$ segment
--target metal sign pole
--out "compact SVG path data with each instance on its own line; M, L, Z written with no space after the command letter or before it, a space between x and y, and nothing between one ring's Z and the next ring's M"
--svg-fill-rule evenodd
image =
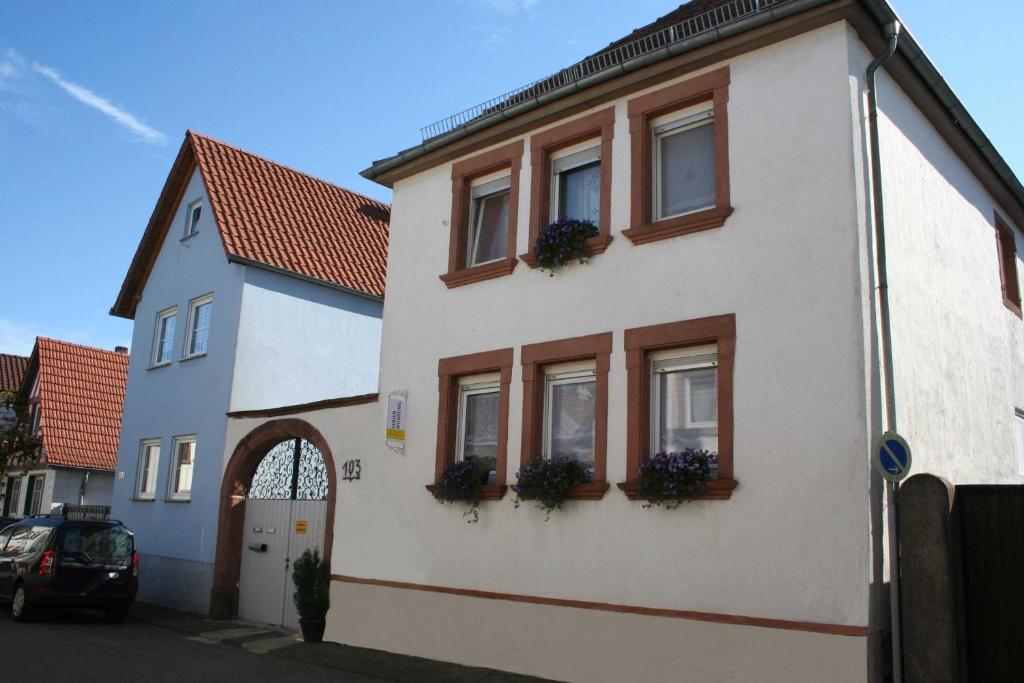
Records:
M888 526L890 570L891 631L893 659L893 682L902 682L902 650L900 596L900 574L898 524L898 503L899 481L887 482L888 504Z

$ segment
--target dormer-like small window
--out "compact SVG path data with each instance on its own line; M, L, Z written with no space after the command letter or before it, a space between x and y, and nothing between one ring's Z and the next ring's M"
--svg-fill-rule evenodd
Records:
M198 231L198 226L202 211L202 203L199 199L188 205L184 237L189 237Z

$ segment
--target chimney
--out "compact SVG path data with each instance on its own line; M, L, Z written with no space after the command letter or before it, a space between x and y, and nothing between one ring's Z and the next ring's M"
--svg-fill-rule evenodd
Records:
M128 347L124 346L115 346L114 351L116 353L120 354L127 355L129 351Z

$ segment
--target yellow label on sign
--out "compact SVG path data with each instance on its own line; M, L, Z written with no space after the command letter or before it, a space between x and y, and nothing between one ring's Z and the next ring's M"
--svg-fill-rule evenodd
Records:
M297 520L295 524L295 533L300 534L306 534L308 529L308 522L305 520Z
M406 437L406 431L403 429L399 429L388 428L386 431L386 438L391 440L404 441Z

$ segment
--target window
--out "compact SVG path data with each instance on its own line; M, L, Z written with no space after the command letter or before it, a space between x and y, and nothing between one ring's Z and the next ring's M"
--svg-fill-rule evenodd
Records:
M470 224L467 249L467 268L488 263L504 258L507 251L510 186L511 182L510 177L504 177L487 183L472 187L472 198Z
M9 526L0 532L0 552L4 551L6 546L14 531L20 527L13 526Z
M474 459L488 462L489 470L487 484L496 483L496 473L500 404L500 376L496 374L492 376L474 376L460 379L460 394L455 461Z
M448 464L470 457L493 458L494 463L483 491L483 498L493 500L501 498L505 493L509 399L513 350L508 348L499 350L441 359L438 366L439 381L438 426L437 445L434 480L438 481ZM434 485L428 485L428 490L434 491Z
M569 457L580 461L591 473L591 481L576 488L569 497L580 499L599 499L609 489L606 480L608 374L612 341L612 333L602 333L583 337L522 346L521 357L523 368L524 395L521 464L526 464L535 458Z
M41 551L48 543L53 527L39 526L24 526L20 525L15 527L5 548L6 553L29 553Z
M174 335L176 320L176 307L157 313L157 317L152 365L157 366L169 363L172 359Z
M196 454L196 439L193 435L185 437L175 437L173 444L173 453L169 492L168 499L173 500L189 500L191 494L193 474Z
M27 489L27 494L24 507L24 515L31 516L39 514L41 506L43 494L43 489L45 481L45 475L38 475L29 477Z
M201 355L207 352L210 325L211 321L213 296L207 295L190 301L187 341L187 351L185 358Z
M593 481L594 468L597 379L593 361L583 363L584 369L567 366L550 366L545 368L544 415L542 445L542 456L546 459L567 458L575 460L584 465Z
M1020 318L1022 314L1020 283L1017 265L1017 256L1014 231L997 214L995 218L997 245L1001 286L1004 305Z
M186 223L184 233L184 237L189 237L198 232L198 225L202 212L202 204L201 200L196 200L188 205L186 215Z
M452 168L452 208L451 213L448 272L439 277L450 288L509 274L517 263L514 255L516 235L519 179L524 142L519 141L454 164Z
M640 244L721 226L732 212L729 196L727 111L729 68L722 68L637 98L628 103L631 139L631 191L630 228L622 232L634 243Z
M20 501L21 487L21 477L10 477L8 482L4 506L4 516L11 516L17 515L18 505Z
M687 448L704 449L717 453L719 466L718 479L709 483L701 497L709 499L728 499L736 485L733 475L733 367L735 352L735 318L732 314L626 330L624 341L627 371L627 481L619 485L632 498L638 497L635 482L643 461L657 452L678 452Z
M158 471L160 454L160 439L150 439L142 441L138 466L136 490L136 498L142 500L154 500L156 492L156 483Z
M612 147L614 128L614 108L608 108L535 134L531 138L530 250L518 257L532 267L539 266L533 254L533 247L540 232L553 221L561 217L592 220L599 228L599 235L587 240L583 249L587 256L604 252L610 241L610 202Z
M1018 461L1019 473L1024 475L1024 409L1019 408L1015 410L1015 432Z

